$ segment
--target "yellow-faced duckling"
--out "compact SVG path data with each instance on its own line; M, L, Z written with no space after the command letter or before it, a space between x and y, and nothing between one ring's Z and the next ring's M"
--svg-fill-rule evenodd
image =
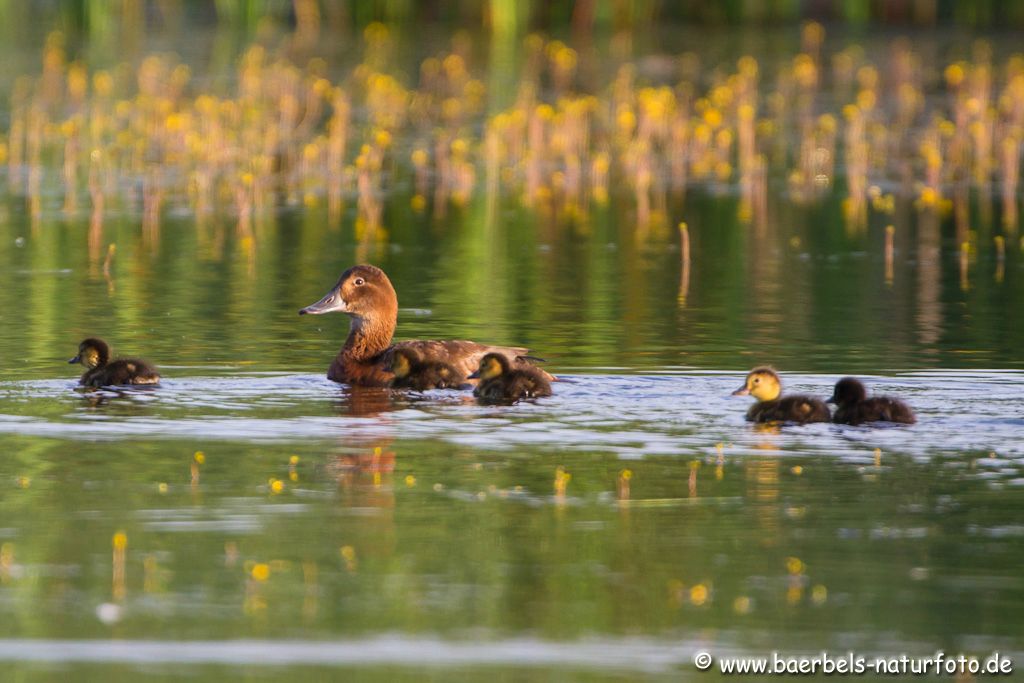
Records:
M814 422L829 422L831 417L827 405L821 400L815 397L804 395L781 396L781 381L778 375L773 369L766 367L754 368L748 375L744 385L732 395L751 395L759 401L748 410L746 420L754 422L796 422L802 424Z
M393 351L389 368L394 376L391 382L392 388L404 388L422 391L433 389L460 389L466 384L466 377L451 364L438 361L426 361L422 359L417 351L412 348L398 347Z
M916 418L911 408L904 402L896 398L885 396L875 396L868 398L865 386L854 377L845 377L836 383L833 394L827 401L837 406L833 419L835 423L857 425L867 422L875 422L882 421L906 424L916 423Z
M463 377L475 369L486 353L497 353L520 365L529 365L524 357L528 349L517 347L491 346L470 341L456 340L433 341L415 340L391 343L397 322L398 300L391 282L383 270L371 265L356 265L344 272L333 289L317 302L300 310L299 314L316 315L338 311L351 317L350 331L346 341L330 366L328 378L334 381L357 385L386 387L391 385L394 375L390 369L393 352L400 348L412 349L426 362L448 363Z
M145 361L137 359L124 359L110 360L110 348L103 340L96 338L86 338L79 346L79 354L67 361L71 364L79 363L87 368L80 380L81 385L94 387L128 385L151 385L159 383L160 376L155 368Z
M487 401L510 402L525 398L545 397L552 394L550 383L542 370L523 362L512 368L507 357L498 353L487 353L480 361L477 371L470 375L470 379L479 378L479 383L473 392L476 397Z

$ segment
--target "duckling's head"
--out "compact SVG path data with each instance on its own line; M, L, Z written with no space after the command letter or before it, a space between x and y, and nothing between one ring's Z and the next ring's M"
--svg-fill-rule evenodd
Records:
M867 392L865 386L858 379L851 377L845 377L838 381L834 388L833 395L826 401L840 405L850 405L866 399Z
M496 353L488 353L481 358L477 371L469 376L470 380L478 378L483 381L495 378L509 371L509 364L508 360L504 355Z
M333 289L317 302L300 310L299 315L309 314L316 315L337 311L345 313L357 319L368 319L394 322L397 317L397 296L390 280L382 270L374 266L365 264L351 267L343 273Z
M70 359L69 364L79 363L90 369L106 364L109 360L110 352L109 346L102 340L97 338L88 338L80 343L78 355Z
M392 354L390 366L390 371L398 378L405 378L410 374L414 365L419 362L419 357L417 353L411 349L405 348L397 348Z
M777 373L769 367L760 367L752 370L747 376L744 386L733 392L733 395L752 395L760 401L771 401L777 399L781 392L781 382Z

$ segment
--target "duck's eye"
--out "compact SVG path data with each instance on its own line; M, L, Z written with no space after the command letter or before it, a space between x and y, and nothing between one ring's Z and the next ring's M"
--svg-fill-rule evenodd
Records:
M754 378L753 381L754 384L758 384L760 382L760 378Z
M365 280L360 277L356 277L353 282L355 286L361 286L365 284Z

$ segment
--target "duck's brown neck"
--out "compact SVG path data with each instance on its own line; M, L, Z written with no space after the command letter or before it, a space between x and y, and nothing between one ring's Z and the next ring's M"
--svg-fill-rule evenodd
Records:
M339 354L339 358L344 358L351 361L364 362L374 358L390 346L396 324L395 316L387 315L370 317L352 317L350 331L346 341Z

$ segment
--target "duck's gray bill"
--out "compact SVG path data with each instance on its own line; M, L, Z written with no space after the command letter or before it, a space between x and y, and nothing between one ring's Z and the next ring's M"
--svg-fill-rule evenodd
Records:
M299 315L306 315L304 314L317 315L337 311L345 312L347 308L345 301L338 295L337 291L332 291L315 303L304 308L299 311Z

